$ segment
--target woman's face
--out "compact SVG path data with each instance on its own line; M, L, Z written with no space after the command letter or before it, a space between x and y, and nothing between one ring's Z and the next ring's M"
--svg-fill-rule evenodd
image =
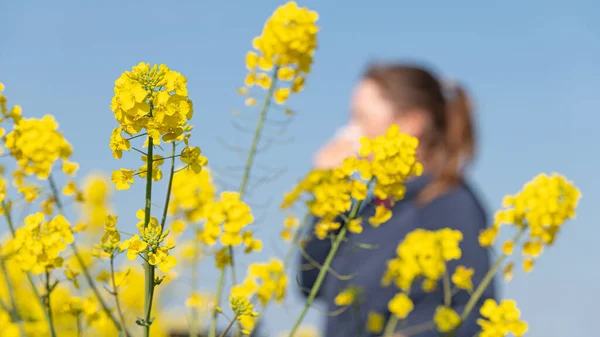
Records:
M401 131L410 135L420 138L425 126L424 114L414 111L408 111L401 113L394 112L394 107L388 100L383 97L377 84L371 80L362 80L358 84L353 95L351 105L352 122L360 126L363 135L372 138L384 134L392 124L398 124Z

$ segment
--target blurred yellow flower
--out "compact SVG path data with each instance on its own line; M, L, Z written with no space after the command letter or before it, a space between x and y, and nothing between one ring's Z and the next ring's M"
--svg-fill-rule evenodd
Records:
M405 319L413 309L413 303L411 299L404 293L398 293L389 301L388 306L388 310L397 317L401 319Z
M438 306L435 313L434 317L434 321L437 327L438 331L443 332L448 332L452 331L459 325L461 321L460 317L453 309L443 306Z

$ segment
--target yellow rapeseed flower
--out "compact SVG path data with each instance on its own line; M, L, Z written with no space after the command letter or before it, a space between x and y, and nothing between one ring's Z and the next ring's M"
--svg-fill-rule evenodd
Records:
M288 283L283 264L281 260L277 259L272 259L266 263L254 263L249 266L247 276L242 285L236 287L237 295L249 297L256 294L261 304L264 306L274 299L278 304L284 300Z
M349 232L358 234L362 232L363 231L362 222L362 218L355 218L357 219L352 219L348 224L348 230Z
M415 279L422 276L430 286L442 277L446 271L446 262L459 259L461 255L459 244L462 239L462 235L460 231L453 230L446 228L436 231L432 231L421 229L416 229L409 233L401 243L397 246L397 257L389 261L386 271L382 280L384 285L394 282L397 287L405 291L409 291ZM465 280L460 280L463 285L467 285Z
M207 211L207 219L204 225L204 230L201 237L205 244L210 245L214 245L219 240L224 246L238 246L244 243L243 229L254 221L250 207L240 199L239 193L235 192L222 192L220 199L210 205ZM245 241L247 244L252 242Z
M121 251L127 250L127 258L134 261L138 254L140 254L146 251L148 247L148 244L140 239L140 236L136 234L129 239L126 240L121 243L120 246Z
M302 88L306 76L311 70L314 52L317 46L317 34L319 29L316 24L318 17L317 13L306 8L299 7L295 2L291 1L277 8L265 24L261 35L253 40L253 51L246 53L246 67L248 71L244 82L246 87L243 93L247 93L247 88L257 85L267 90L277 84L277 88L273 93L275 102L281 104L285 103L291 94L299 92ZM254 105L258 102L254 99L249 97L246 101L246 105Z
M461 321L460 317L453 309L443 306L438 306L435 313L434 317L434 321L437 327L438 331L443 332L448 332L452 331L459 325Z
M192 171L184 170L176 173L173 178L172 187L172 194L169 207L170 214L181 217L187 221L192 222L198 222L208 217L207 211L212 203L215 202L216 188L213 183L211 172L207 169L203 169L198 175Z
M356 287L352 286L350 286L339 293L334 299L334 303L338 306L349 306L353 304L357 299L360 293L360 289Z
M315 235L320 239L327 238L327 233L338 229L341 225L335 218L350 211L353 200L359 201L365 199L367 195L367 182L373 179L375 195L382 199L390 199L392 203L404 196L404 183L409 177L422 174L422 165L416 161L416 149L418 142L416 138L400 133L397 126L392 126L384 136L379 136L374 139L362 138L361 143L360 158L356 156L345 159L340 167L327 170L313 170L290 192L286 194L281 207L287 209L304 196L308 196L306 203L311 213L321 220L315 227ZM388 220L391 216L391 210L379 205L375 215L368 220L375 227ZM360 173L360 180L355 174ZM354 225L353 229L358 230Z
M58 215L49 221L46 221L43 213L36 213L26 217L24 221L25 225L17 230L14 238L8 241L5 248L10 252L14 252L13 258L16 260L21 268L26 271L30 271L35 274L39 274L49 269L61 267L63 263L63 259L60 255L67 247L67 245L73 243L74 239L70 224L63 215Z
M414 307L412 300L404 293L398 293L389 301L388 305L388 309L392 314L401 319L405 319L413 309Z
M503 337L510 333L517 337L523 336L527 331L528 327L526 323L520 319L520 312L514 300L502 300L499 306L494 299L487 299L484 303L480 310L480 312L484 319L478 319L477 322L481 327L480 337Z
M97 174L93 174L85 177L81 193L83 196L82 210L83 216L83 221L88 224L92 228L102 228L107 217L111 212L111 206L109 202L112 192L112 187L108 179L103 175Z
M12 322L10 316L7 312L0 308L0 335L4 337L20 337L21 333L18 324Z
M192 101L188 98L187 83L186 77L179 73L171 70L164 64L151 66L147 63L141 62L129 71L124 72L115 82L114 90L115 94L112 100L111 107L115 117L120 126L111 137L111 148L116 157L120 157L121 150L128 150L129 146L120 135L121 131L125 132L130 135L134 135L144 130L153 140L155 145L159 144L161 139L166 142L179 140L183 137L184 127L193 115L193 108Z
M135 170L130 170L123 168L119 169L121 170L116 170L112 172L111 179L114 184L117 190L125 190L129 189L134 182L134 176Z
M35 175L40 179L47 179L55 162L59 160L63 160L63 165L69 168L68 173L74 173L74 168L75 164L68 161L72 153L72 147L64 137L58 130L58 124L52 115L46 115L40 119L32 118L21 119L5 137L5 145L11 154L16 160L23 173L28 176Z
M467 268L463 266L458 266L452 276L452 281L456 287L460 289L471 290L473 289L472 277L475 271L473 268Z
M385 317L381 314L376 312L370 311L368 314L367 322L366 327L367 325L367 331L374 334L380 334L383 330L385 322Z
M387 222L392 216L392 214L391 210L387 208L383 205L378 205L376 208L375 214L371 217L369 219L369 223L374 227L378 227L383 223Z

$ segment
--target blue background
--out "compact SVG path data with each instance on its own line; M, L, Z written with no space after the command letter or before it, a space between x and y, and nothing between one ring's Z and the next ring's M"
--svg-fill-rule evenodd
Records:
M288 169L283 175L252 190L251 196L265 248L258 259L274 254L281 255L288 248L277 240L284 215L277 207L281 197L309 168L312 154L346 120L352 87L367 63L374 60L416 60L432 63L443 77L455 79L467 85L476 100L480 139L480 154L471 175L491 211L499 207L503 194L516 192L524 182L540 172L560 171L582 188L583 197L577 219L565 226L555 247L545 252L530 275L517 274L513 281L503 286L503 295L517 300L533 337L594 336L600 295L597 241L600 233L594 207L600 202L597 145L600 74L600 6L595 1L513 1L493 2L471 1L312 1L299 2L320 12L319 48L305 91L290 100L290 106L298 112L283 131L271 124L270 135L288 144L275 144L259 157L258 177L268 167ZM55 115L65 135L75 147L75 159L82 165L81 175L96 170L108 172L120 167L137 168L141 163L133 151L123 163L113 160L108 144L110 133L116 123L109 108L115 78L139 62L164 63L188 77L188 91L195 104L193 143L200 145L217 174L222 188L237 188L239 180L226 174L224 168L241 162L243 156L227 149L217 138L245 148L252 136L231 126L234 120L250 129L257 111L243 107L243 98L234 93L245 77L244 56L268 15L282 2L274 1L108 1L2 1L0 14L0 81L5 84L9 103L22 105L25 116ZM283 310L270 310L266 322L269 333L289 329L302 304L294 292ZM132 191L117 193L115 203L121 219L130 219L129 227L135 224L134 211L143 206L141 181ZM216 276L202 274L203 285L210 290ZM270 121L287 120L281 111L271 110ZM322 312L313 309L306 322L317 323ZM232 116L232 109L241 109L241 116Z

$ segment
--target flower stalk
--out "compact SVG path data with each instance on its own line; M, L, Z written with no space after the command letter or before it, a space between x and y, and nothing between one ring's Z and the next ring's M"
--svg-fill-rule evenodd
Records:
M115 304L119 318L121 327L122 327L124 331L126 326L125 320L120 303L118 293L118 288L116 284L115 276L114 261L114 254L112 254L110 258L110 268L112 284L112 295L114 296ZM127 332L126 331L126 336L129 336Z
M391 314L385 327L383 336L386 337L392 337L394 334L396 329L399 322L399 320L397 316L393 314Z
M50 284L50 272L48 269L45 273L45 287L46 293L44 297L45 301L46 310L48 314L48 320L50 332L51 337L57 337L56 333L53 320L51 305L51 295L52 287Z
M267 113L271 104L272 98L273 95L277 86L277 75L278 67L275 68L271 77L271 82L261 109L255 130L253 139L245 165L239 190L240 200L242 200L247 190L253 165L257 150L264 127ZM215 337L216 333L216 321L218 316L216 310L216 309L220 304L225 281L224 274L226 270L225 268L221 269L217 289L217 294L215 308L212 316L210 336ZM229 246L229 253L231 260L232 281L234 285L238 282L236 278L234 252L233 247Z
M352 209L348 218L345 222L340 231L336 236L332 244L332 246L320 270L314 285L312 287L303 309L300 315L297 319L288 337L294 337L309 309L312 305L317 294L320 289L325 277L329 270L332 261L347 233L349 222L355 218L360 208L363 200L356 202Z
M145 311L145 315L143 327L143 337L150 337L150 326L152 322L151 311L152 313L152 305L154 294L155 278L155 267L149 263L149 253L147 250L144 254L145 264L144 262L145 278L145 297L144 301ZM148 228L151 219L152 189L153 165L153 139L148 136L148 151L146 168L147 172L146 179L145 209L144 228Z

